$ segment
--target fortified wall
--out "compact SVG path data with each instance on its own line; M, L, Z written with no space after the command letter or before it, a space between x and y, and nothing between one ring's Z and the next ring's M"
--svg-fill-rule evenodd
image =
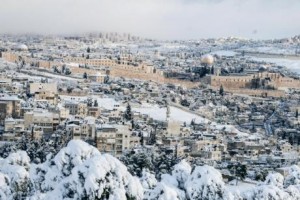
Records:
M244 89L228 89L225 91L230 93L237 94L241 94L253 96L260 97L281 97L285 96L285 92L281 90L271 90L253 89L246 89L242 88Z
M246 88L250 89L252 84L254 80L264 80L266 85L268 85L272 87L277 90L283 90L291 88L298 89L300 88L300 80L288 77L286 77L279 73L261 72L263 73L251 74L253 75L229 76L218 76L214 75L210 77L210 83L212 88L220 88L222 84L224 89L237 89Z
M51 70L54 65L60 68L65 64L71 70L73 74L81 74L86 73L89 75L93 75L98 73L101 71L100 67L107 66L110 69L104 73L106 73L113 77L121 77L133 79L139 79L143 80L152 81L164 84L173 84L189 88L195 87L199 85L199 82L194 82L176 79L170 78L165 78L163 72L157 69L153 66L142 63L137 66L129 65L123 62L120 64L113 60L107 59L89 59L78 57L71 57L65 58L63 62L51 61L47 61L34 58L24 55L18 55L13 52L2 52L2 58L10 62L17 62L23 60L27 63L31 64L37 67L46 69ZM99 70L90 69L77 67L72 65L72 63L91 66L99 67L99 69Z

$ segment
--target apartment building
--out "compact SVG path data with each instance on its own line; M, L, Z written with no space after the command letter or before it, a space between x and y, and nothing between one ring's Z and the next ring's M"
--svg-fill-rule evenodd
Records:
M69 101L65 103L65 108L69 110L69 114L74 115L80 116L82 117L86 117L88 112L88 109L87 104L79 102L80 103L73 101Z
M123 152L124 151L136 145L138 145L139 141L140 140L137 141L135 137L131 137L131 131L130 131L128 126L124 125L117 125L113 126L109 125L104 125L102 126L97 128L96 131L96 136L97 140L96 144L99 151L109 153L117 157L121 156Z
M103 83L105 80L106 75L100 74L102 73L98 73L96 74L90 74L86 77L92 82Z
M56 94L57 94L57 84L55 83L30 83L29 90L30 94L35 94L42 91L45 92L50 92Z
M57 105L58 95L58 94L52 91L48 91L44 90L43 91L39 91L35 93L35 99L38 100L42 100L46 101L50 104L55 105Z
M0 97L0 126L2 123L2 125L4 124L4 120L8 117L16 118L20 118L21 112L21 108L20 99L19 99L15 96L2 96L4 97Z
M26 112L24 115L25 124L25 128L30 128L33 124L42 128L44 133L48 134L49 133L53 133L53 131L55 131L57 126L59 125L60 119L59 115L58 113L54 113L42 110L37 110L30 112Z
M13 133L20 134L24 132L25 128L24 124L24 120L22 119L16 119L10 118L6 118L4 122L4 133Z

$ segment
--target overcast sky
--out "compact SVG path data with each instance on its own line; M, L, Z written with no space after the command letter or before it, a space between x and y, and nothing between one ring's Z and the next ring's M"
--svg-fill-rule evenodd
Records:
M80 33L96 31L131 33L140 36L161 39L191 39L234 36L260 39L288 37L300 34L300 0L0 0L0 33L40 33L53 34Z

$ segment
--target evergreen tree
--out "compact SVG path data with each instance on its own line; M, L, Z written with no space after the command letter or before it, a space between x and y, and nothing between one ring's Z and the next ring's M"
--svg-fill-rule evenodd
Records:
M221 84L219 91L219 93L222 97L224 94L224 90L222 85Z
M69 92L70 94L73 90L73 88L69 87L67 89L68 94Z
M62 67L62 73L64 74L66 69L66 65L64 64Z
M98 103L97 100L94 100L94 105L92 106L97 107L98 107Z
M90 53L91 49L90 51L90 47L87 48L87 53Z
M182 99L180 103L181 105L186 107L190 106L190 102L186 99Z
M295 115L296 118L298 118L299 112L298 114L298 110L297 108Z
M155 152L155 151L148 152L147 150L143 148L142 150L137 153L134 151L128 152L123 155L120 159L127 167L129 172L134 175L135 175L141 178L143 169L147 169L148 170L152 173L154 173L157 179L160 179L162 174L169 173L171 173L173 169L174 165L176 165L180 160L181 159L175 157L173 153L168 153L164 151Z
M231 173L235 175L237 179L242 180L244 180L246 178L247 172L247 166L244 164L238 163L236 164L228 165L228 169L232 172Z
M104 83L108 83L109 79L109 76L108 75L104 77Z
M144 145L144 137L142 132L140 135L140 142L143 147Z
M190 124L192 127L194 131L195 129L195 120L193 119Z
M58 70L57 66L54 66L53 69L55 73L62 73Z
M132 120L132 113L130 104L128 102L127 108L126 106L125 116L124 114L125 119L129 121L130 120Z
M88 73L84 72L83 77L85 79L87 79L87 74Z
M65 75L70 75L71 74L71 70L68 68L66 68L65 71Z
M87 99L87 105L88 107L92 107L93 105L93 99L89 97Z

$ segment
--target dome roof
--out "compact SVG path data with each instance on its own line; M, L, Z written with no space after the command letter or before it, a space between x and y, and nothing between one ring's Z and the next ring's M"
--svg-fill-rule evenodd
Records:
M15 49L18 50L23 51L27 51L28 49L27 45L23 44L20 44L16 46Z
M213 64L214 62L214 57L212 55L208 54L204 55L201 57L201 63L206 64Z

